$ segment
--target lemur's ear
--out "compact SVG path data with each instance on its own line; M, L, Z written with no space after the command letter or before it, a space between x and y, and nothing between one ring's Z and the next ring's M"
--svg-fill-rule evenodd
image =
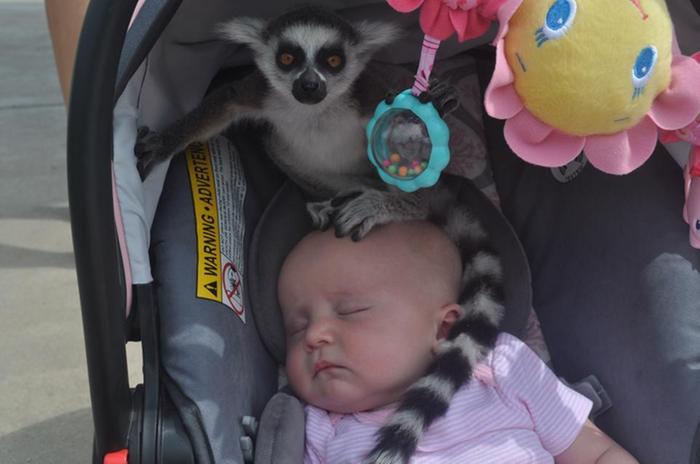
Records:
M220 24L218 28L219 36L232 42L247 45L255 50L264 42L263 37L263 30L265 26L265 22L261 18L243 17L239 17Z
M399 38L401 34L400 28L392 23L372 21L363 21L353 24L360 38L360 41L357 48L359 56L368 59L381 48L393 42Z

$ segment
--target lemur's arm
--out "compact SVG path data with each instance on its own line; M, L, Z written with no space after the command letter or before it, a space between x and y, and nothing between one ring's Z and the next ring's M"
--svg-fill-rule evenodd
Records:
M153 132L140 127L137 142L134 149L135 155L139 159L138 166L142 179L146 178L154 165L168 159L194 142L203 142L222 132L238 120L258 117L263 97L267 91L267 82L257 70L241 80L225 85L206 96L199 106L160 132Z

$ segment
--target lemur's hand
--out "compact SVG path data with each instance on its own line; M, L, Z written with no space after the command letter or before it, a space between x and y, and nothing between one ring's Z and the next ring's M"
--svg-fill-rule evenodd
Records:
M426 92L421 93L418 97L421 102L424 103L432 102L442 118L456 109L459 104L454 87L436 78L431 78L429 88Z
M167 140L159 133L152 131L147 127L143 126L138 129L137 137L137 141L134 147L134 154L138 160L137 167L141 179L145 180L155 165L159 162L168 159L172 154L172 149L168 147Z
M307 204L307 209L311 216L314 227L324 230L333 224L337 238L349 236L355 241L361 240L374 226L390 221L394 219L387 206L386 192L374 189L367 188L343 192L330 200Z

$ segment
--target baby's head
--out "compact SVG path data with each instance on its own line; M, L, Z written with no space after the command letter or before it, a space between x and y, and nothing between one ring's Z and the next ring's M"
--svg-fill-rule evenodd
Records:
M291 386L304 401L339 414L374 409L395 402L409 386L423 375L453 323L460 316L460 307L456 304L461 278L461 266L457 248L439 228L426 222L408 222L377 227L360 242L336 238L332 232L313 232L304 238L287 257L280 274L278 290L287 339L286 369Z

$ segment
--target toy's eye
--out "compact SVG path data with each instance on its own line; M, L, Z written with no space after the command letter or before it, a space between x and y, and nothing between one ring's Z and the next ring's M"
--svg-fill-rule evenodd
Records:
M556 0L550 7L545 17L545 21L543 27L538 29L535 33L535 38L538 48L547 41L560 38L566 34L571 26L575 18L577 10L577 5L575 0Z
M652 74L656 64L658 57L657 49L653 46L647 46L640 51L632 68L632 81L634 89L633 96L633 100L639 97L642 93Z
M342 58L338 55L330 55L332 56L328 57L326 61L328 65L332 68L337 68L343 64L343 62Z
M695 229L700 232L700 220L696 220L695 225Z

